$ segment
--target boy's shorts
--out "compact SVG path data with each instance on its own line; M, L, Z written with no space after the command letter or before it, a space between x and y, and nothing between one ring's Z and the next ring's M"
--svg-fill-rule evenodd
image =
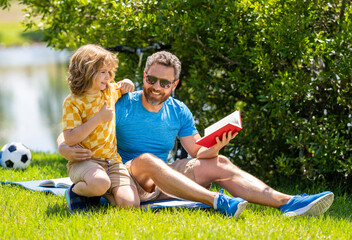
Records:
M141 202L152 201L164 200L167 199L176 198L176 197L169 194L167 194L163 192L156 186L154 191L150 193L145 191L138 183L132 174L130 169L131 163L133 159L125 163L126 166L131 176L135 183L138 193ZM171 167L171 168L183 174L187 177L194 181L195 181L194 168L195 163L197 159L183 159L181 160L177 160L170 164L167 165ZM210 189L210 186L207 188Z
M70 162L67 164L68 174L73 183L77 183L81 181L84 181L84 177L86 173L95 168L101 169L101 170L106 172L111 182L111 186L107 192L107 194L111 194L112 189L118 186L124 186L128 185L131 186L136 187L134 181L131 177L126 167L123 163L112 160L96 159L90 159L82 161L74 162Z

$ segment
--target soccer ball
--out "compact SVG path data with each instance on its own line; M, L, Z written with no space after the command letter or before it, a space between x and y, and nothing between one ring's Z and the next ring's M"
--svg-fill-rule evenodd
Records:
M21 143L16 142L12 142L3 146L0 153L1 162L1 166L5 168L12 169L26 169L29 165L31 161L31 153L29 149L24 145Z

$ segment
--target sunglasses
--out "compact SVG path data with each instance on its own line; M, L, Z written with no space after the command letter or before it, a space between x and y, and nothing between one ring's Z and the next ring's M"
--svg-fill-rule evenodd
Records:
M146 76L146 82L151 85L154 85L159 79L159 83L162 88L167 89L171 87L171 85L177 80L172 81L174 82L170 82L170 81L165 79L161 79L151 75L147 75L149 74L145 72Z

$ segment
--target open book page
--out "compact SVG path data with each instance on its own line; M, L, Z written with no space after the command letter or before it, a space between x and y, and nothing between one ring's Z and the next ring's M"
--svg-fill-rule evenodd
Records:
M69 177L65 177L67 178L62 178L52 179L46 180L39 184L40 187L49 187L62 188L66 188L70 187L73 183Z
M242 125L240 115L240 111L236 111L231 114L227 116L215 123L208 127L203 131L205 131L204 135L208 135L212 133L225 126L226 124L231 123L234 125L242 128Z

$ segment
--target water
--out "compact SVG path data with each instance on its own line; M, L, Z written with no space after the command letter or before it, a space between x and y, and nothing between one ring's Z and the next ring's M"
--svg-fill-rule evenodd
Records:
M0 49L0 147L9 142L13 141L22 142L33 151L52 152L57 152L56 139L61 130L60 122L62 115L62 102L69 92L69 90L65 80L67 71L69 57L71 53L67 51L55 51L42 45L37 46L19 47Z

